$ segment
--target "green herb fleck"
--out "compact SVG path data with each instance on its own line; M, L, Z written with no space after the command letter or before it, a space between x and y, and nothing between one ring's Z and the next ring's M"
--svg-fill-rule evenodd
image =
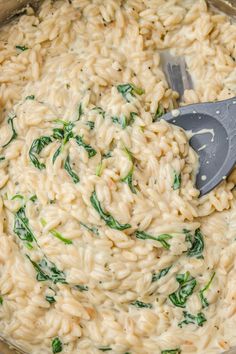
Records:
M202 307L205 308L209 306L209 305L208 301L204 294L209 288L214 278L216 273L214 271L209 281L205 286L204 288L199 291L200 301L201 299Z
M147 308L151 309L152 308L152 304L148 303L145 303L141 301L137 300L136 301L129 303L132 305L138 308Z
M8 146L13 140L17 138L17 133L14 127L14 125L13 121L16 117L16 116L14 113L13 116L8 118L7 122L10 126L12 131L12 135L8 142L3 145L2 147L4 148Z
M83 137L82 137L78 135L74 137L76 138L75 139L78 145L83 147L87 152L88 153L88 157L90 158L96 155L97 152L88 144L87 144L83 141Z
M75 184L77 184L80 180L78 176L72 169L70 163L70 161L69 154L66 159L64 164L64 168L69 175L69 177L70 175L72 179Z
M98 349L103 352L106 352L112 350L112 348L111 347L107 347L103 346L105 347L99 347Z
M106 221L105 222L110 228L118 230L124 230L129 228L132 226L129 224L121 224L116 220L109 214L105 212L104 212L98 199L95 191L94 191L91 196L90 199L91 203L94 208L99 214L102 220Z
M52 350L53 354L56 354L62 352L63 348L63 346L61 340L57 337L53 339L52 342Z
M136 238L144 240L148 239L160 242L162 246L166 249L168 249L170 248L170 244L167 241L173 238L173 236L169 234L163 234L156 236L152 236L148 234L143 231L136 231L135 235L136 237Z
M172 266L171 266L161 269L159 273L153 273L152 278L152 282L158 281L161 278L167 275Z
M104 167L103 163L102 162L102 161L97 165L95 173L97 177L98 175L100 177L103 171Z
M80 292L87 291L89 290L88 286L82 285L75 285L75 289L79 290Z
M171 349L163 350L162 349L161 354L181 354L181 349L179 348L175 348L177 349Z
M98 236L99 236L99 232L97 228L95 227L88 226L85 224L81 222L80 223L81 225L91 232Z
M98 113L98 114L102 115L103 119L105 119L105 111L100 107L95 107L91 110L97 111Z
M174 173L174 179L173 186L172 186L174 190L176 190L180 188L181 184L181 174L177 174L176 170Z
M4 161L5 159L5 157L1 157L0 155L0 161Z
M44 163L40 163L38 159L38 156L45 147L51 143L52 143L52 141L51 137L47 136L43 136L34 140L29 151L29 155L30 159L34 166L40 170L45 169L45 167L46 167Z
M25 99L26 100L34 100L35 99L35 95L28 95L30 96L26 96Z
M136 115L137 116L139 115L135 112L131 112L130 114L129 125L132 125L134 123L135 119Z
M95 126L95 123L92 121L87 121L86 124L89 128L91 130L93 130Z
M186 302L189 296L192 295L194 289L197 283L195 279L191 276L189 272L187 272L183 274L178 274L176 277L177 282L179 283L179 287L176 291L169 295L169 298L174 305L178 307L184 308L186 306Z
M103 154L102 157L103 159L107 159L111 157L112 157L111 151L107 151L109 152Z
M127 84L122 84L117 86L117 89L118 91L123 97L127 102L130 102L130 98L135 96L135 94L140 95L142 95L144 92L144 90L135 86L135 85L129 83Z
M80 103L78 109L78 113L77 120L81 120L80 119L84 112L83 111L82 103Z
M185 324L196 324L201 327L207 321L205 315L201 312L196 315L196 316L191 314L186 311L183 311L184 319L178 325L181 329L184 323Z
M55 298L52 296L45 296L46 301L47 301L51 304L56 302Z
M29 49L29 48L24 45L20 46L22 45L16 45L15 48L21 51L25 51Z
M3 303L3 298L4 297L0 296L0 305L4 304Z
M114 124L115 123L121 125L122 129L125 129L128 125L128 121L126 116L122 114L120 117L115 116L111 117L111 118Z
M194 238L193 240L190 233L191 240L189 237L188 239L191 243L191 247L188 249L187 254L190 257L194 257L194 256L198 258L203 258L202 254L204 249L204 243L203 236L199 228L195 230Z
M36 195L32 195L34 196L30 197L30 199L28 199L34 203L36 200L37 202L37 198L38 199Z

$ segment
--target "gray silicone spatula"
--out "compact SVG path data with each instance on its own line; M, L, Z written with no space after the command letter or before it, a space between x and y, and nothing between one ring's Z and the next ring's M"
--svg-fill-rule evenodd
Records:
M236 162L236 97L227 100L211 103L202 103L185 106L164 115L162 118L172 124L180 126L191 135L190 144L199 156L199 170L196 179L196 187L199 189L202 196L210 191L229 175ZM172 89L178 92L181 98L185 88L192 88L192 83L191 78L187 72L184 58L171 56L168 52L162 52L161 57L162 65L168 82Z

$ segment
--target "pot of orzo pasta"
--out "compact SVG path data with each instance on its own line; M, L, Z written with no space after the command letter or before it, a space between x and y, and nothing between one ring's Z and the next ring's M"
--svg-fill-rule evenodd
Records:
M198 158L197 153L190 147L188 137L183 130L164 121L161 117L165 112L186 104L221 100L236 96L236 26L232 18L211 7L203 0L64 0L52 1L46 0L38 7L32 2L21 14L0 27L0 337L24 354L98 354L104 352L113 354L206 354L235 353L236 339L236 170L211 192L201 198L195 186ZM195 89L185 91L181 103L168 85L160 63L161 50L168 50L174 55L184 56ZM0 1L2 19L19 10L18 3ZM1 354L7 354L9 350L2 347ZM233 10L231 0L226 11Z

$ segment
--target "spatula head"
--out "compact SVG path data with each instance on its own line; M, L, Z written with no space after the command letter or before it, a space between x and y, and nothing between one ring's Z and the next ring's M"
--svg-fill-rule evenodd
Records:
M190 144L199 156L199 168L196 180L196 186L200 191L201 195L206 194L215 187L223 180L227 177L234 166L236 161L236 97L225 101L210 103L204 103L186 106L179 109L177 113L179 113L177 117L173 117L173 112L162 117L170 123L182 127L190 137Z

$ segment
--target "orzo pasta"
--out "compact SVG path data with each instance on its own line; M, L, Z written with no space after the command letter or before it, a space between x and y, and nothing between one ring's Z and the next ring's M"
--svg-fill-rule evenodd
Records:
M225 15L210 12L203 0L84 0L62 1L44 1L38 15L31 9L16 22L3 27L0 32L0 105L1 109L0 148L0 334L30 354L65 353L164 354L221 353L236 344L236 205L234 187L236 180L235 172L212 192L201 198L194 184L198 159L183 131L164 122L161 117L164 112L177 107L178 94L169 88L160 65L159 50L168 49L177 55L185 55L188 68L194 80L194 90L186 91L183 104L224 99L236 95L236 28Z

